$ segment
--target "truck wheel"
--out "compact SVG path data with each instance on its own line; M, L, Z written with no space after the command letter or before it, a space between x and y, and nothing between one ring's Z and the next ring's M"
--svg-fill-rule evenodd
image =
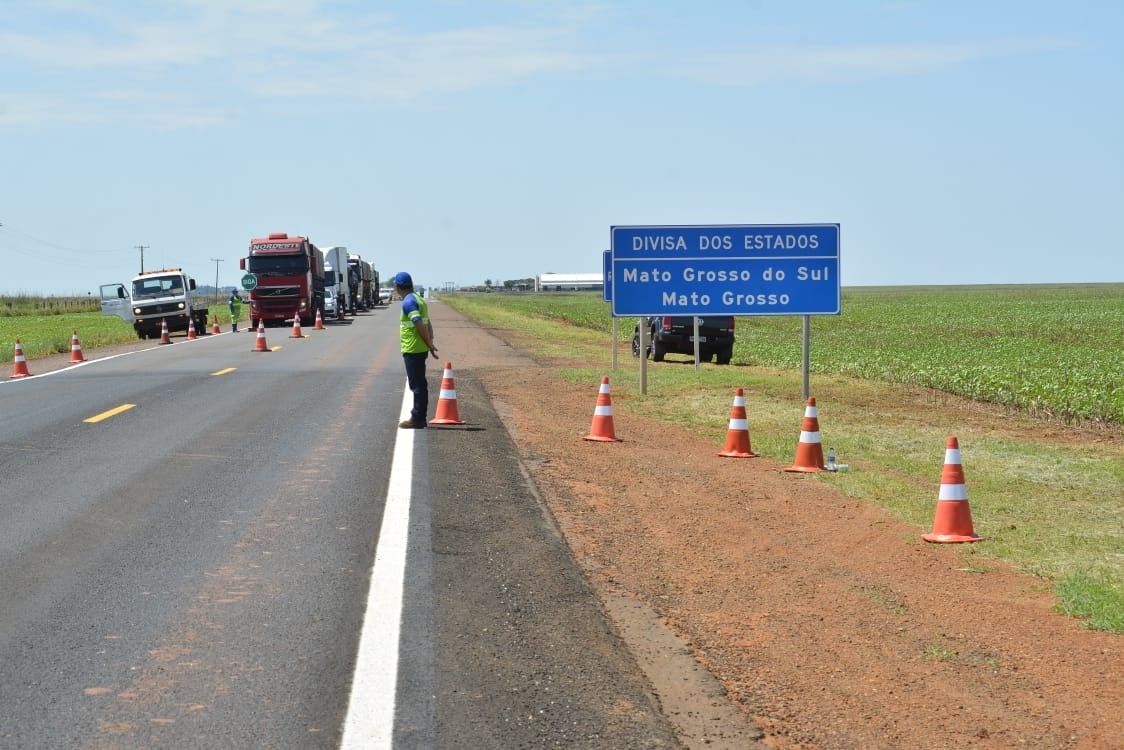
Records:
M652 347L652 360L655 362L660 362L664 361L666 351L666 346L653 338Z
M732 345L716 351L716 363L720 365L726 365L730 364L732 357Z

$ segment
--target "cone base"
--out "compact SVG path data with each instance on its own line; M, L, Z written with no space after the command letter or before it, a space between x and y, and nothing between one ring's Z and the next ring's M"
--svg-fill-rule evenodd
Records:
M31 376L29 373L17 373L9 376L10 379L17 379Z
M825 467L809 466L793 466L784 469L784 471L789 472L814 473L827 471Z
M922 539L928 542L935 543L960 543L980 541L983 539L981 536L975 535L968 536L951 534L943 534L932 533L922 535Z
M428 421L428 425L463 425L467 423L461 420L457 420L451 419L444 418L440 419L433 419Z
M737 457L741 458L758 457L762 454L755 452L723 451L716 454L721 457Z
M621 442L622 440L616 437L608 436L586 435L582 439L587 441L608 442Z

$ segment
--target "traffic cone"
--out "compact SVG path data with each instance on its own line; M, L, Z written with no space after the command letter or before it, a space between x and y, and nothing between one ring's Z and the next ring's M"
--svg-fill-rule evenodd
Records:
M189 316L189 323L187 333L187 340L193 340L197 339L197 333L194 324L194 319Z
M757 457L761 454L752 451L750 441L743 388L737 388L735 394L729 420L729 424L725 447L717 455L725 457Z
M825 471L824 461L815 398L810 396L807 403L795 459L793 466L784 470L791 472L814 472Z
M221 330L217 313L213 318L213 323L211 331L212 335L217 335L221 333Z
M455 385L454 373L450 362L446 362L444 368L440 391L440 395L437 405L434 419L429 420L428 425L462 425L466 423L459 418Z
M300 323L300 317L299 312L294 314L292 333L291 332L290 338L303 338Z
M925 541L939 543L954 543L979 541L983 538L975 534L969 506L958 441L956 437L948 437L946 444L945 458L932 532L921 536Z
M85 360L76 330L74 330L72 335L71 354L70 363L77 363L84 362Z
M583 437L584 440L606 442L621 441L615 435L612 414L609 379L606 375L602 379L589 435Z
M322 318L321 312L319 308L317 308L315 316L314 329L319 330L324 330L325 328Z
M257 352L267 352L271 350L267 347L264 323L264 319L259 319L259 325L256 338L255 345L252 351Z
M23 350L19 339L17 338L14 343L14 361L13 372L10 378L20 378L30 376Z
M169 331L166 319L162 319L161 335L161 339L159 344L164 345L173 343L170 339Z

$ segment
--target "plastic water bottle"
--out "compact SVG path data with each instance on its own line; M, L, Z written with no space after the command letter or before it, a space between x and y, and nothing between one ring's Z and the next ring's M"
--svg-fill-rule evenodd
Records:
M836 462L836 455L834 447L830 448L829 447L826 468L829 471L836 471L837 467Z

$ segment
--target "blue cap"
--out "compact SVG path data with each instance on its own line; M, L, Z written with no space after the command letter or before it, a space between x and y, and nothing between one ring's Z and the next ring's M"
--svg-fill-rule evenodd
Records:
M407 287L412 286L412 277L406 272L398 272L394 278L394 284L399 287Z

